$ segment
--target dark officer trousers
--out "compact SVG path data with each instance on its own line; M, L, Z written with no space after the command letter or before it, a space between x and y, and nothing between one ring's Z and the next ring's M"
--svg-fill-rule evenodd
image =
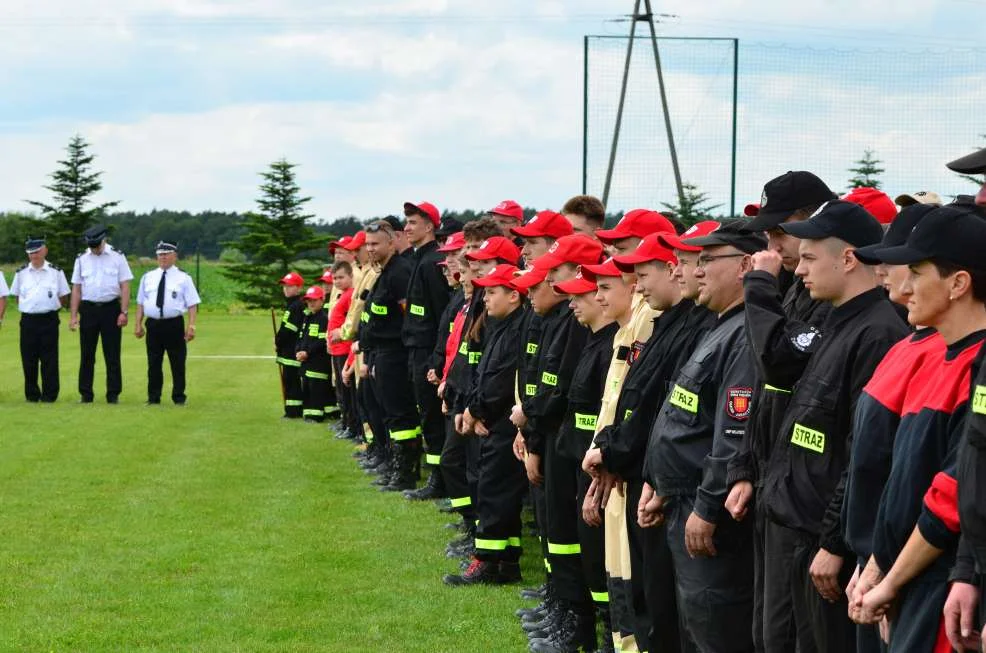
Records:
M551 569L553 586L559 598L581 606L588 606L591 600L582 564L581 545L579 540L578 523L581 506L576 506L578 491L578 475L582 470L576 462L558 454L550 441L545 449L544 464L545 525L542 535L547 541L547 557Z
M373 350L373 366L374 386L377 400L383 411L383 420L390 438L393 442L405 442L419 439L421 432L420 422L415 403L414 392L409 378L407 366L408 356L403 348Z
M831 604L819 594L809 574L809 568L819 549L818 537L787 529L794 540L789 586L791 590L795 621L798 632L798 649L800 653L852 653L856 651L856 632L854 624L848 619L848 603L844 593L840 593L840 601ZM855 558L846 558L839 576L839 587L846 588L855 568ZM768 532L768 547L772 533Z
M326 410L331 399L331 373L327 366L322 365L312 368L303 363L302 370L302 382L304 393L303 415L306 420L313 420L321 423L326 417Z
M333 375L336 383L335 392L337 402L341 412L341 420L343 428L348 429L353 435L361 434L360 421L357 416L356 403L356 388L354 380L350 380L350 385L346 386L343 382L343 371L348 355L332 355L332 361Z
M453 415L448 415L445 420L446 436L441 454L440 466L447 493L450 499L452 508L462 516L467 525L472 526L475 519L474 496L467 477L467 450L468 442L466 437L455 432Z
M185 388L186 383L185 368L187 353L187 344L184 338L185 327L183 317L179 316L171 319L157 319L147 318L145 322L146 336L146 348L148 364L148 382L147 389L148 401L152 403L160 402L163 384L163 374L162 370L164 355L167 354L172 376L172 399L177 405L186 401ZM104 340L104 352L106 347Z
M20 321L20 349L25 385L25 398L31 402L54 402L58 397L60 386L59 380L58 347L59 322L57 310L45 313L33 314L22 314ZM40 365L41 387L37 385Z
M359 413L362 422L369 426L369 434L364 429L364 434L373 445L375 452L380 456L386 459L390 458L390 445L383 419L382 410L377 400L377 393L375 389L375 380L370 376L360 379L357 388L357 394ZM370 355L364 354L364 360L370 359Z
M96 347L101 338L104 363L106 367L106 399L115 402L122 390L122 381L120 357L121 335L121 328L117 326L117 320L120 314L120 300L116 299L105 303L98 303L83 301L80 306L80 332L81 354L78 388L83 400L90 401L94 399L93 386Z
M756 578L756 608L759 612L754 621L754 640L767 653L785 653L795 650L798 640L811 642L811 627L806 623L796 626L791 588L791 572L796 539L796 533L767 519L762 505L758 502L755 518L755 558L754 571ZM813 650L813 644L802 650L807 653Z
M513 441L517 430L508 423L494 426L487 437L474 436L479 442L477 501L478 522L475 542L476 556L480 560L513 562L519 560L521 552L521 511L523 497L526 491L527 481L524 465L513 455Z
M416 347L408 349L408 362L415 399L420 416L425 452L425 462L430 465L439 466L445 438L444 420L441 410L441 401L437 395L437 386L427 381L427 373L430 368L430 361L433 349Z
M608 611L609 607L609 598L605 566L605 526L603 522L597 527L590 526L581 518L581 512L587 492L592 480L590 476L579 471L577 478L577 492L576 499L578 536L581 550L581 559L583 566L583 574L592 599L597 606Z
M693 510L694 500L692 496L670 496L665 506L667 542L671 552L679 598L679 608L685 628L701 653L750 653L754 650L751 629L753 613L753 541L752 524L749 520L734 522L727 514L718 521L713 540L718 554L714 557L692 558L685 548L685 525Z

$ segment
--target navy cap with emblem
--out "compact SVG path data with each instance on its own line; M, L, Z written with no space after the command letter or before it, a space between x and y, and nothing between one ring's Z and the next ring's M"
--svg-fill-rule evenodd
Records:
M739 219L722 223L719 228L706 235L693 238L681 238L681 243L695 247L732 246L747 254L753 254L767 248L767 241L765 237L755 231L750 231L748 227L749 220Z
M775 228L786 220L797 210L835 199L837 195L816 175L807 171L790 171L767 182L764 187L759 208L755 208L755 217L746 224L746 228L751 231L764 231Z
M177 244L170 242L164 241L162 240L157 243L155 250L156 254L172 253L177 251Z
M463 231L463 223L456 219L451 217L446 217L441 220L439 228L435 232L435 237L442 238L448 237L455 233Z
M108 230L105 225L97 224L84 231L82 235L87 245L91 247L97 246L106 238Z
M858 204L841 200L833 200L826 203L806 221L785 223L778 226L784 232L801 239L818 240L829 238L838 238L857 248L880 243L884 236L883 228L875 217Z
M895 247L905 244L910 233L923 217L938 208L936 205L915 203L902 208L895 219L890 225L881 243L862 247L855 250L855 257L866 265L875 265L882 262L879 255L880 251L891 247Z
M25 243L25 251L29 254L35 253L44 247L46 243L44 236L29 236Z
M905 244L879 251L879 258L885 263L895 265L907 265L934 259L977 270L986 268L983 253L986 242L986 221L970 208L955 206L938 207L922 218L910 233Z
M984 148L972 153L947 163L946 166L952 171L964 174L980 174L986 172L986 148Z

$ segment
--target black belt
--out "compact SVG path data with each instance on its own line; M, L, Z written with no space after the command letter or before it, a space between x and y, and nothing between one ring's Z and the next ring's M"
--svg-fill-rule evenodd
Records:
M184 317L180 315L175 317L169 318L156 318L149 316L145 316L147 320L161 323L164 322L168 322L173 321L180 320Z
M99 306L104 306L120 302L120 298L116 298L103 302L97 302L86 300L82 300L82 305Z
M58 309L46 312L34 313L21 313L22 318L28 318L35 319L57 317Z

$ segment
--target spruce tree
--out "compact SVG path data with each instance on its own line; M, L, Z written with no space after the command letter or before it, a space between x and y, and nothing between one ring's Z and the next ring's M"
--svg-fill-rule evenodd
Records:
M865 150L862 158L855 162L856 166L847 170L854 174L848 181L850 190L857 188L866 187L880 189L882 185L877 176L886 171L878 166L883 162L875 157L873 150Z
M312 198L302 196L295 177L295 165L282 158L270 165L267 171L261 173L264 182L259 187L261 194L257 201L259 212L246 214L242 225L243 233L239 239L224 244L238 249L246 258L245 262L231 264L223 270L223 274L238 282L239 288L237 298L251 308L268 308L279 305L283 302L277 280L292 269L296 269L303 254L324 248L327 237L318 237L309 222L315 215L305 212L305 206ZM320 275L322 269L311 266L297 271L314 283L315 275Z
M117 206L117 201L93 204L92 197L102 189L101 172L93 170L92 166L95 156L89 152L89 144L79 135L74 135L66 148L68 155L66 159L59 161L59 168L50 174L53 183L43 187L53 194L52 203L30 200L26 202L40 209L41 215L33 230L47 237L48 259L70 271L75 254L82 248L82 234L86 229L104 219L106 209Z
M698 222L712 218L712 213L723 205L719 204L712 204L709 199L707 193L700 191L697 185L685 181L682 185L683 195L683 202L680 198L676 204L662 203L663 214L680 222L687 228Z

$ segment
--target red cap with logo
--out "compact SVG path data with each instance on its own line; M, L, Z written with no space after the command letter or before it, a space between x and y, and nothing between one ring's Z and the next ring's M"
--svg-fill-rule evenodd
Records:
M490 260L498 258L507 261L517 262L520 256L520 251L516 245L508 239L502 236L495 236L484 241L479 248L466 254L466 259L475 261Z
M405 214L419 212L429 218L435 227L438 227L441 219L440 212L434 204L427 202L421 202L417 203L409 202L404 202L404 208Z
M595 292L598 288L596 282L596 276L590 271L585 267L581 267L574 278L563 282L554 283L554 291L559 294L579 295L591 292Z
M717 230L722 224L712 220L707 220L695 224L678 237L673 233L669 234L663 233L658 235L658 240L660 244L673 249L690 252L698 252L702 250L702 247L683 243L682 240L688 238L696 238L705 236Z
M550 270L565 263L577 265L585 265L598 263L603 253L603 247L598 241L584 234L575 234L560 238L553 243L546 254L535 261L534 266Z
M888 195L877 189L866 187L859 187L842 197L842 199L860 205L878 220L882 224L889 224L897 217L897 205Z
M496 205L496 206L488 212L491 214L504 216L512 218L519 222L523 222L523 208L516 202L512 200L504 200Z
M624 273L616 264L613 258L609 257L602 264L588 265L583 265L581 269L587 270L597 277L603 276L612 277L620 276Z
M334 282L333 278L333 274L331 270L325 270L320 278L320 281L326 284L332 285Z
M474 286L485 287L502 286L526 295L527 289L517 286L515 282L515 274L520 271L516 266L508 264L499 264L485 276L473 279L472 283Z
M333 253L337 248L341 247L345 248L346 244L347 244L352 240L352 236L343 236L337 240L328 243L328 250Z
M304 296L304 300L324 300L324 290L319 286L313 286L309 287Z
M455 252L464 248L466 244L465 239L464 232L460 231L454 233L448 237L443 245L437 249L438 252Z
M547 237L556 239L573 234L574 230L570 222L562 214L548 210L537 213L526 225L511 228L510 230L514 235L526 238Z
M647 209L635 209L626 213L614 228L609 230L599 230L594 233L601 240L608 243L631 237L643 238L653 233L666 232L674 233L675 229L671 222L663 215L655 211Z
M655 261L677 264L677 259L672 248L662 243L660 238L666 234L657 233L645 237L635 251L627 255L614 257L613 259L618 268L626 272L632 272L636 264L645 263Z
M515 285L519 288L529 289L546 280L548 269L536 265L524 271L522 275L518 276L514 281Z
M285 275L280 279L279 283L283 285L294 286L300 287L304 285L304 281L302 276L296 272L292 271Z
M354 235L349 241L344 244L339 245L349 251L355 251L365 244L366 240L366 232L361 230Z

